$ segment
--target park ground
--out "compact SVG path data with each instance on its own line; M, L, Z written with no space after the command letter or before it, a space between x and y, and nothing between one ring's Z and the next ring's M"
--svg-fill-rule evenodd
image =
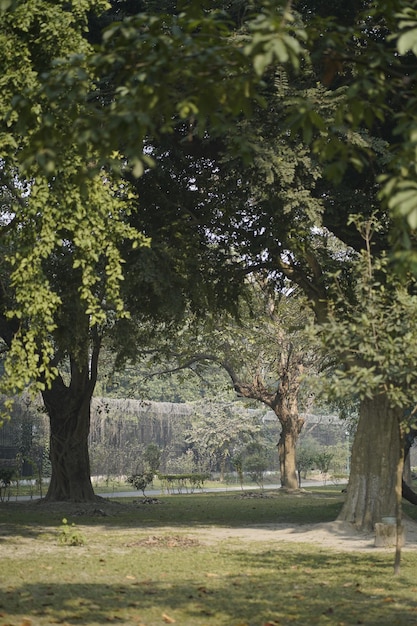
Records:
M403 550L400 576L393 575L393 548L375 548L373 535L358 534L354 529L334 521L345 497L337 487L311 489L289 496L278 491L184 494L117 501L102 500L95 504L48 504L36 502L11 502L0 505L0 626L45 626L51 624L93 626L112 623L130 626L157 626L169 623L184 626L231 626L332 625L349 626L355 624L377 625L417 624L417 526L414 509L406 506L407 541Z

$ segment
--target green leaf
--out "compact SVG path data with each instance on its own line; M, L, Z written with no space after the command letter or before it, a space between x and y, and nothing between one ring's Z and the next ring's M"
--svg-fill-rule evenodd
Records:
M288 51L284 42L282 39L277 39L274 43L273 48L275 55L277 59L280 63L286 63L288 60L289 56Z
M393 197L391 197L388 203L388 206L393 209L397 209L402 215L407 215L411 211L417 208L417 189L408 189L406 190L397 192Z
M144 171L144 169L143 162L138 159L134 161L133 169L132 172L134 177L138 178L142 176Z
M262 76L264 72L267 67L272 61L272 52L268 50L268 52L256 55L253 60L253 65L254 69L258 76Z
M407 52L411 50L417 55L417 27L404 33L398 38L397 45L398 52L402 55L406 54Z
M416 230L417 228L417 203L416 201L416 206L408 213L407 217L407 221L409 225L412 230Z

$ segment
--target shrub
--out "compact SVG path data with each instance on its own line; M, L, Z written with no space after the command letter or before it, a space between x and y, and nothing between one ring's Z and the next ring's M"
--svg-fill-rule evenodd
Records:
M4 501L7 493L9 489L15 474L15 468L11 467L0 467L0 501Z
M152 472L142 472L144 473L136 474L132 475L127 478L127 482L135 487L138 491L142 491L144 498L145 496L145 490L148 485L153 482L153 476L154 476Z
M268 465L265 456L261 453L253 453L245 459L244 467L246 471L249 475L252 481L256 483L262 490L264 486L264 474L267 469Z
M159 478L161 481L163 490L169 492L176 489L180 494L184 488L188 493L188 488L192 492L196 489L203 489L204 485L204 482L210 478L210 474L206 473L184 473L182 474L159 474Z

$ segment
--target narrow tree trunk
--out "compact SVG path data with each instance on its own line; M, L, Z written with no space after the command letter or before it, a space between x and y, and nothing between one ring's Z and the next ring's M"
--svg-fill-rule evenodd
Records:
M282 419L282 415L280 421L282 428L280 438L277 446L279 458L281 487L287 489L295 489L299 488L299 482L297 474L296 459L296 446L304 421L296 416L292 416L288 419Z
M402 487L404 468L404 441L403 430L401 422L399 421L397 426L399 435L400 444L399 457L397 461L396 474L396 489L395 487L396 495L396 545L394 567L394 572L397 576L400 572L401 552L403 536L402 525Z
M392 409L383 394L372 399L366 399L361 402L359 422L352 449L351 470L345 503L338 519L354 524L358 529L365 531L373 530L375 523L381 521L382 516L395 516L396 506L396 469L400 453L400 440L398 426L399 409Z

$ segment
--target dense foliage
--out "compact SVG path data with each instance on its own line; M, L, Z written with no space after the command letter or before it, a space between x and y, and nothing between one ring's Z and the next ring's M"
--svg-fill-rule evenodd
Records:
M52 498L91 499L87 445L90 401L96 384L102 342L110 336L109 348L127 359L146 349L148 340L163 337L164 348L188 310L197 316L220 308L234 309L248 273L260 272L273 292L290 280L303 290L321 325L336 322L323 333L325 347L343 362L355 380L367 382L361 418L377 429L376 414L384 413L386 438L378 445L388 447L392 427L414 395L415 378L406 347L416 339L414 325L399 324L404 313L414 320L414 302L407 271L415 272L414 231L417 223L415 100L417 12L403 0L326 3L217 2L215 6L197 2L182 3L178 10L169 2L64 2L1 0L0 49L4 65L0 108L2 281L0 331L7 352L2 386L18 390L33 382L41 391L51 420ZM369 252L360 228L378 222ZM359 260L372 261L372 276L364 274ZM381 467L373 469L384 484L391 484ZM380 510L362 516L369 524ZM359 458L360 443L354 450L353 467ZM391 445L391 466L398 452ZM360 432L376 437L370 426Z

